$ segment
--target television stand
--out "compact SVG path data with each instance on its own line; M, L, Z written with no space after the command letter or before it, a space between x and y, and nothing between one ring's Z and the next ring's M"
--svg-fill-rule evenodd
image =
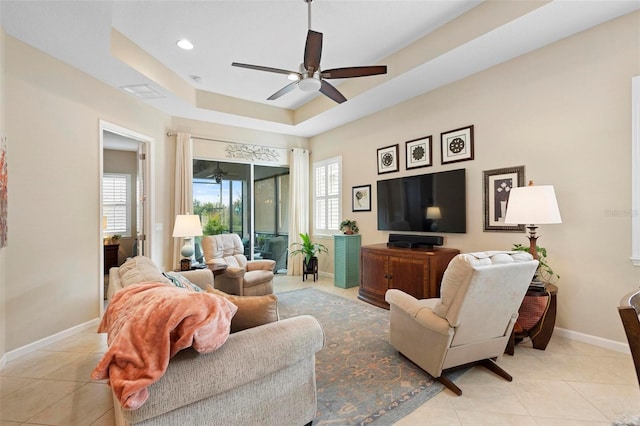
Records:
M393 288L399 289L419 299L439 297L440 284L444 271L453 257L459 254L459 250L450 248L400 247L389 246L389 242L375 245L362 246L360 250L360 282L358 298L374 305L384 308L389 310L389 306L385 300L385 294L388 289Z

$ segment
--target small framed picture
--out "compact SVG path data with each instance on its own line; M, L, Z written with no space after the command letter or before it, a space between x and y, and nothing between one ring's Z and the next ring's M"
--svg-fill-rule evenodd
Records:
M429 136L412 140L406 142L406 170L423 167L432 166L432 136Z
M363 211L371 211L371 185L352 186L352 212Z
M378 169L378 174L382 174L392 172L396 172L399 170L398 159L398 150L399 152L398 144L390 146L377 149Z
M504 221L508 204L509 195L512 188L517 187L524 186L524 166L519 166L507 168L483 171L484 189L484 231L525 232L525 225L506 225Z
M449 131L441 134L441 163L444 164L470 160L474 160L474 125Z

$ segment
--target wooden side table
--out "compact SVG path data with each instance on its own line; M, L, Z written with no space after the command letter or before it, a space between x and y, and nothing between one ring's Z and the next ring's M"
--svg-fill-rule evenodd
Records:
M535 287L530 287L525 296L538 297L549 296L550 298L547 308L540 319L530 330L526 330L521 333L512 332L509 342L504 352L510 355L514 355L514 351L516 340L520 340L527 337L531 338L534 349L545 350L551 338L555 325L557 306L557 297L558 287L552 284L547 284L546 291Z
M111 267L118 267L118 259L119 243L115 244L104 244L103 258L104 268L104 275L108 275Z

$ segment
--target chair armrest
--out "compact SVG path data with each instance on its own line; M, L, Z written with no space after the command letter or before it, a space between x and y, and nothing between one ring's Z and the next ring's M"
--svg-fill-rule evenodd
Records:
M224 272L219 275L219 277L223 277L231 279L239 279L243 278L245 273L245 269L244 268L234 267L228 267Z
M158 416L178 408L225 392L229 390L258 380L304 359L312 358L324 345L324 333L318 321L309 315L301 315L238 332L230 335L226 343L216 351L202 355L191 349L181 351L171 360L165 374L160 380L149 387L150 396L146 403L137 410L129 411L123 410L123 415L136 423ZM252 361L239 363L239 359Z
M264 270L273 271L276 263L275 260L267 259L260 260L253 260L247 262L247 271L260 270Z
M447 320L435 314L432 309L433 304L433 299L427 299L419 300L408 294L396 289L389 289L385 295L385 300L394 308L401 310L411 317L422 326L445 336L451 334L453 329L450 326Z

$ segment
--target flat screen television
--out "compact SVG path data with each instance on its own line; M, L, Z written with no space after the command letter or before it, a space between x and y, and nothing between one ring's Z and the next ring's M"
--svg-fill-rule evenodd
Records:
M465 169L454 170L377 181L377 204L378 230L425 232L466 233L466 184Z

